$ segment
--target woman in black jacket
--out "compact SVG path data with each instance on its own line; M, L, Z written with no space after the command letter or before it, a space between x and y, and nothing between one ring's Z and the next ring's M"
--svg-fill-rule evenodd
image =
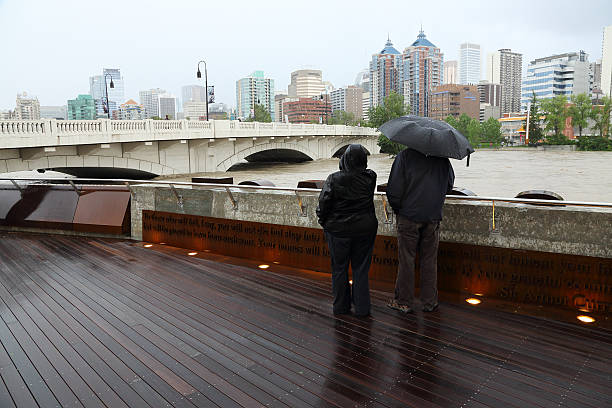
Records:
M331 255L333 302L333 314L345 314L350 312L352 302L355 306L355 316L368 316L370 312L370 300L368 275L378 223L375 213L373 199L377 176L374 171L367 169L367 152L361 144L350 144L340 159L340 171L329 175L320 193L317 213L319 224L323 227ZM349 262L352 269L353 282L352 295L348 277Z

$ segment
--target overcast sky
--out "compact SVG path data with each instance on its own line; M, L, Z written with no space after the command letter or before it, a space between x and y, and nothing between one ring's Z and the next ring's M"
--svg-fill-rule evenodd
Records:
M207 60L209 84L215 86L217 101L235 105L235 81L258 69L274 80L277 90L286 89L293 70L304 68L322 69L324 78L336 87L352 84L357 73L367 66L372 54L383 49L388 34L396 48L401 51L416 39L421 23L428 39L443 50L445 60L457 60L459 44L468 41L482 45L482 55L500 48L509 48L523 54L524 65L532 59L558 53L585 50L591 61L601 58L602 27L612 24L612 0L498 1L328 0L250 0L174 0L170 1L144 0L0 0L0 110L14 109L16 93L25 91L38 97L41 105L65 105L67 100L89 92L88 76L100 74L103 68L120 68L125 82L126 98L138 99L138 90L160 87L180 97L180 86L198 83L195 76L197 61Z

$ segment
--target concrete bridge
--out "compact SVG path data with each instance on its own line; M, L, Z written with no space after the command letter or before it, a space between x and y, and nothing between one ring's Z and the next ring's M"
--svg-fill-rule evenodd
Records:
M265 123L218 120L208 121L190 121L186 120L166 121L151 120L131 121L114 121L103 119L88 121L63 121L50 119L35 121L0 121L0 173L30 170L56 170L82 177L135 177L144 178L162 175L223 171L242 161L302 161L333 157L350 143L361 143L372 153L378 153L377 139L379 134L375 129L340 125Z

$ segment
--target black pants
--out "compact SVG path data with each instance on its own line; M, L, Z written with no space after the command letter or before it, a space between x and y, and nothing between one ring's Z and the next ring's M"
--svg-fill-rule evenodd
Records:
M351 237L339 237L325 231L326 238L331 255L333 304L333 310L334 314L348 313L351 308L351 301L355 304L355 315L366 315L370 313L370 298L368 276L376 233ZM348 276L349 264L351 265L353 282L352 291Z
M395 288L395 300L401 304L413 306L415 287L415 259L418 253L419 260L421 297L422 306L434 306L438 302L437 279L437 260L439 240L439 222L417 223L399 214L397 221L398 256L399 265Z

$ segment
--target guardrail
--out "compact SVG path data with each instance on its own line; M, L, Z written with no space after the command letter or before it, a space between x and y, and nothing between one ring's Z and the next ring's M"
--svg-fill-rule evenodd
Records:
M43 182L47 185L70 185L78 195L80 191L77 185L97 183L101 185L125 185L131 192L131 186L147 184L152 185L164 185L170 187L177 200L179 207L183 208L184 199L176 187L196 187L220 188L225 189L234 208L237 208L238 203L232 193L232 189L237 190L257 190L293 192L296 196L301 216L306 216L300 193L318 193L321 189L282 187L239 185L233 184L198 183L190 182L155 180L109 179L82 178L78 179L44 178L0 178L0 182L8 181L19 190L23 192L23 187L19 185L18 181L37 182ZM490 202L492 210L492 229L495 230L495 205L500 202L507 203L563 207L574 206L612 209L612 203L551 200L510 198L498 197L463 196L447 195L445 199L456 201ZM383 204L385 223L392 223L392 215L384 192L375 192L374 196L380 196Z
M99 143L102 139L121 143L121 136L125 136L127 141L133 141L135 133L145 140L203 138L215 138L273 136L284 137L303 136L376 136L380 133L375 128L344 126L346 125L300 124L246 122L223 120L200 121L180 120L110 120L106 119L88 120L64 120L46 119L34 121L0 120L0 148L33 147L40 145L50 145Z

